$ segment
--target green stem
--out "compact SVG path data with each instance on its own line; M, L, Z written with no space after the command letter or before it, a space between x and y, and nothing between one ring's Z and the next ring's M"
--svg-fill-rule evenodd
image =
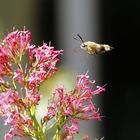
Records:
M57 126L56 132L53 138L53 140L60 140L60 130L61 130L59 126Z
M43 132L43 126L41 127L38 122L34 114L32 117L34 125L35 130L34 133L34 139L37 140L46 140L46 133L45 132L47 131Z
M12 80L12 83L16 92L17 89L15 80Z
M69 119L65 117L64 119L63 117L60 112L59 114L58 112L58 116L56 117L58 117L56 121L57 125L56 126L56 132L53 138L53 140L61 140L62 138L61 137L61 133L60 135L61 128L64 128L62 127L66 124L65 123L69 121Z

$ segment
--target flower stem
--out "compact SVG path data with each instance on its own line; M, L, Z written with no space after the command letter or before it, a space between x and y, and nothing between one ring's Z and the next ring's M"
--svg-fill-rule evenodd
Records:
M60 140L60 128L61 127L57 126L57 129L55 134L53 138L53 140Z
M39 124L35 116L36 115L32 116L32 120L33 118L34 122L33 121L35 129L34 134L34 139L37 140L47 140L46 135L46 133L44 133L42 128ZM45 130L45 132L46 132L46 131Z

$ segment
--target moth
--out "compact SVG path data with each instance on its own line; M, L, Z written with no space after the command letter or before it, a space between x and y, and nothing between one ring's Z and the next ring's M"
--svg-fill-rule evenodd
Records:
M84 41L80 35L78 34L77 33L78 39L73 37L74 39L81 42L81 43L80 47L84 50L89 54L93 55L100 54L110 51L114 48L112 47L111 46L106 44L102 44L96 43L92 41Z

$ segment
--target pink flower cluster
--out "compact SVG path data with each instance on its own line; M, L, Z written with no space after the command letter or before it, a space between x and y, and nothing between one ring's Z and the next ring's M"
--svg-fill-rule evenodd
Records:
M100 113L96 109L92 101L93 97L98 94L99 94L106 90L102 87L98 86L97 85L95 90L95 81L90 81L88 74L77 76L76 85L74 90L68 91L62 86L55 89L52 95L52 99L49 104L47 112L45 116L44 115L38 124L36 117L36 107L39 103L41 96L39 90L41 83L51 77L57 70L56 65L59 60L58 55L62 54L63 50L54 50L54 49L49 42L49 46L45 43L41 46L36 47L36 46L30 44L30 39L31 33L28 31L17 31L19 30L9 33L0 44L0 117L4 117L4 125L10 125L11 127L9 131L5 136L5 140L12 140L14 136L19 138L29 136L36 140L47 140L46 136L48 128L48 122L54 118L55 122L52 126L55 125L56 127L55 136L54 134L53 140L71 140L74 138L74 134L79 133L79 120L90 120L92 119L101 120ZM25 65L22 64L24 57L28 55L29 62ZM83 140L88 140L88 136L84 136Z
M59 51L54 50L54 47L48 46L45 42L42 46L36 47L30 44L30 37L31 33L28 31L13 31L6 36L0 45L0 116L5 118L5 125L9 125L12 127L9 131L5 136L5 140L11 139L15 136L19 137L30 136L35 137L36 129L34 125L35 121L31 118L35 117L35 112L36 106L40 100L41 95L38 92L39 87L43 81L47 79L54 74L57 69L56 64L59 60L57 56L63 52L62 50L57 50ZM29 56L29 63L25 67L21 64L23 60L25 54ZM19 92L17 86L21 87Z
M66 92L63 86L56 89L55 90L53 94L53 98L48 108L48 112L46 116L45 117L46 120L49 120L53 118L54 117L56 117L56 121L58 122L59 128L60 128L64 127L64 131L62 134L64 139L65 138L67 140L71 140L75 137L72 136L77 133L79 133L79 127L78 120L90 120L92 119L101 120L100 114L96 109L93 103L92 102L93 97L97 94L99 94L106 90L105 89L105 88L99 86L98 85L96 90L93 90L93 89L95 85L95 81L93 81L89 80L89 76L87 74L83 75L80 75L77 77L76 86L74 90L72 91ZM62 120L64 121L59 121Z

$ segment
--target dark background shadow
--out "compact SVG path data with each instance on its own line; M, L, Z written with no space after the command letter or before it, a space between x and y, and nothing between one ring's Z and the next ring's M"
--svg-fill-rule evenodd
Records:
M140 120L140 101L139 103L140 96L139 85L140 87L139 74L140 70L139 65L140 47L139 43L140 39L139 32L140 34L140 1L136 0L107 0L102 2L102 37L104 41L110 42L115 49L113 51L110 55L103 56L104 72L104 80L109 82L109 89L107 89L109 93L104 96L105 112L107 117L104 119L105 123L105 130L106 134L105 139L108 140L140 140L140 126L139 128Z

